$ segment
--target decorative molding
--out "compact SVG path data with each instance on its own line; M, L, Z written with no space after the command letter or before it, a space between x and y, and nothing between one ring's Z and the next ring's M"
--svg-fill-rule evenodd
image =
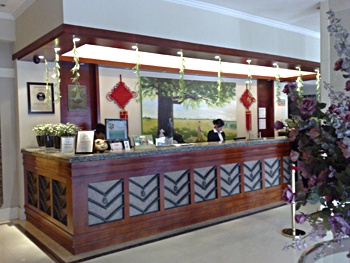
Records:
M277 21L264 18L256 16L242 12L231 9L216 5L202 2L197 0L163 0L165 1L177 4L179 4L208 11L215 12L220 14L237 18L257 23L289 31L306 35L313 37L320 38L320 34L321 33L294 26Z

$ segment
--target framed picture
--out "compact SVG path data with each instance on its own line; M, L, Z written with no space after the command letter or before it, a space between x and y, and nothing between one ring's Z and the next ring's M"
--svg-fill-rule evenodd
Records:
M53 84L51 83L46 84L46 83L29 82L27 83L28 105L28 114L51 114L55 112L54 103L54 95Z
M78 131L77 137L76 150L75 152L80 154L93 153L94 145L94 131Z
M87 93L86 86L78 85L68 85L68 110L71 111L83 111L87 110Z
M125 140L124 142L124 146L125 150L130 150L130 145L128 140Z

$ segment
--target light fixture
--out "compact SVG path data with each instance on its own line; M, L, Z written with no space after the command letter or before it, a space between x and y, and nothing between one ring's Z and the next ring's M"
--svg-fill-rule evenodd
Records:
M76 37L75 38L74 36L73 41L76 42L80 41L80 38Z
M183 52L182 51L178 51L177 54L179 55L183 55Z
M250 64L252 60L250 58L249 60L248 58L247 63Z
M44 56L42 55L37 56L40 58L38 59L44 59Z
M80 60L84 59L100 61L110 62L112 66L115 63L122 63L135 64L135 50L108 47L88 44L84 44L77 48ZM242 77L247 75L248 67L252 75L256 77L261 76L267 78L274 78L276 71L275 67L260 66L256 65L226 62L222 62L221 67L222 73L230 75L231 74ZM164 70L164 68L174 69L178 69L178 63L179 55L166 55L155 53L140 51L138 51L140 58L140 64L145 65L143 66L159 67L159 70ZM217 68L217 60L210 60L186 57L186 69L188 72L195 71L195 74L201 74L197 72L203 72L203 74L208 74L208 72L216 73L215 69ZM279 72L281 79L286 78L296 78L301 73L296 70L283 68L280 68ZM60 55L63 57L74 58L74 52L70 51ZM302 71L302 76L314 76L316 72L312 71ZM252 60L248 58L247 62L250 63ZM178 50L177 54L182 51Z
M132 49L137 50L138 50L138 46L137 45L133 45L132 48Z
M55 48L54 49L55 53L56 52L60 51L60 49L61 48L57 47Z
M215 59L220 59L220 56L216 55L218 56L215 56Z

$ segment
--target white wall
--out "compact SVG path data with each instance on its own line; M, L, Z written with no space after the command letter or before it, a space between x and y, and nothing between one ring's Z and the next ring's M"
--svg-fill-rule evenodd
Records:
M18 195L17 178L18 180L17 160L18 146L16 133L17 129L16 122L16 96L15 73L13 63L11 58L12 50L12 44L0 42L0 123L2 146L1 153L2 159L3 191L4 202L2 206L0 206L0 221L17 218Z
M8 41L13 42L15 39L15 22L14 20L6 19L1 19L0 17L0 29L1 27L0 34L0 42L3 41Z

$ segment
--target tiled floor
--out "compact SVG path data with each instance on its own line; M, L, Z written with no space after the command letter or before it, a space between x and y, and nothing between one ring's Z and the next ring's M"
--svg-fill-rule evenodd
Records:
M291 211L290 206L283 206L255 214L180 235L170 238L95 258L85 261L79 262L95 263L210 263L297 263L302 251L294 250L282 251L282 247L292 240L280 234L282 229L291 227ZM55 262L43 252L20 231L15 225L5 224L0 224L0 263L17 263L21 262L34 263L38 263ZM307 231L311 228L307 225L297 225L297 228Z

